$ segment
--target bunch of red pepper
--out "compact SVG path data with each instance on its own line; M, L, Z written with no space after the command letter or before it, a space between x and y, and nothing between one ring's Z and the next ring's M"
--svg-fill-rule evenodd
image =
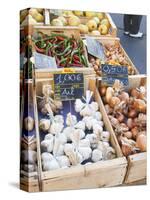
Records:
M69 37L63 34L52 33L50 36L44 34L38 33L39 34L38 39L34 39L35 49L38 53L41 53L50 56L55 57L56 61L58 67L88 67L87 58L86 60L84 49L84 45L82 40L80 39L76 39L72 36L73 37Z

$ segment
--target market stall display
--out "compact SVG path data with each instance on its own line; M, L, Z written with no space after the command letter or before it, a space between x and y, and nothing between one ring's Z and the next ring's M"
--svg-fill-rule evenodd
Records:
M117 29L109 14L98 12L53 10L29 8L21 11L20 46L20 93L21 109L20 113L21 127L20 189L32 192L74 189L107 187L133 184L137 181L146 180L147 132L147 96L146 76L140 74L121 44L120 39L116 37Z
M125 181L127 183L133 182L142 179L146 178L146 153L142 153L147 151L147 133L146 129L147 125L146 116L147 105L146 98L146 77L138 75L129 79L129 87L125 88L122 83L117 79L112 87L108 87L102 84L102 81L99 86L99 90L102 100L104 104L105 110L113 131L116 135L121 148L122 152L129 160L129 165L127 174Z

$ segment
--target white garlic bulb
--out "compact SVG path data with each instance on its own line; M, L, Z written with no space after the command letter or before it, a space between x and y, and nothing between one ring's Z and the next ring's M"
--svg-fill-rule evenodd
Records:
M77 117L76 116L71 114L72 113L68 113L67 116L66 121L66 125L69 126L74 126L77 122Z
M62 115L55 115L54 120L55 122L59 123L64 124L64 119Z
M102 120L102 116L101 112L98 111L94 113L93 118L97 120L97 121L101 121Z
M109 142L110 138L110 132L106 131L103 131L101 134L100 139L105 142Z
M98 111L98 107L99 107L97 102L95 102L93 101L90 105L91 110L95 111L94 112Z
M74 128L79 129L83 129L81 130L85 131L85 122L84 121L80 121L76 124L75 124Z
M75 146L72 144L68 143L64 145L64 151L67 156L67 152L74 151L75 150Z
M92 109L89 105L90 104L86 104L86 106L80 111L80 115L84 117L87 116L91 116L93 114L93 110Z
M62 156L56 157L56 161L57 160L59 165L61 168L65 168L70 167L70 162L68 157L64 155Z
M62 134L66 136L68 142L72 141L71 140L70 136L73 131L74 133L75 128L74 130L74 127L70 126L72 127L68 127L64 128Z
M53 121L50 128L50 133L54 135L55 135L61 132L64 126L63 124Z
M106 161L107 160L114 159L116 156L114 148L113 149L111 146L107 147L106 151L104 155L106 156L104 157Z
M61 139L60 141L59 135L56 135L54 140L53 153L53 154L55 157L58 156L64 155L64 146L65 145L61 144Z
M44 161L42 162L43 170L43 171L47 171L59 169L60 167L57 161L55 160L57 159L54 159L50 161Z
M102 151L101 151L98 149L94 149L92 153L92 160L93 162L97 162L103 159L103 155Z
M75 104L75 110L76 112L80 112L83 108L85 105L80 99L76 99Z
M47 152L45 152L41 154L41 157L42 161L50 161L54 159L53 155Z
M60 143L63 144L67 143L67 136L65 134L61 133L60 133L58 137L59 137Z
M103 127L98 124L94 124L93 127L93 133L97 135L98 137L99 140L100 138L100 136L103 131Z
M50 128L50 123L51 125L50 119L41 119L39 123L39 127L41 131L46 132L48 132Z
M102 142L104 146L105 148L106 146L106 148L110 146L109 142L104 141Z
M105 149L105 147L102 141L99 141L97 147L97 149L103 152Z
M42 151L45 151L50 153L51 151L52 153L54 143L54 139L52 138L53 139L45 140L41 141L41 147Z
M93 118L94 117L91 117L85 116L82 121L84 122L86 127L88 130L92 130L93 126L93 120L92 122Z
M86 137L86 139L89 139L91 147L91 148L95 149L93 148L97 148L98 142L99 141L97 135L95 134L87 134Z
M87 137L86 139L83 139L79 141L79 147L90 147L90 141Z
M90 147L79 147L78 150L81 155L82 155L83 159L83 161L89 159L91 157L92 151Z

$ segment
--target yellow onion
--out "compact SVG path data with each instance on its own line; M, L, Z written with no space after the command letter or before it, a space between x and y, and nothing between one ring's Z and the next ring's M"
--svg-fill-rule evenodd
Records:
M138 113L137 113L136 109L132 109L128 112L128 116L129 118L133 118L137 117Z
M147 149L147 139L146 135L142 134L138 135L138 136L136 140L136 147L138 148L143 152L145 152Z
M133 104L134 109L139 112L146 113L146 104L144 100L139 99L135 99L135 100Z
M123 91L122 93L121 91L121 95L119 95L120 100L125 102L129 102L129 94L128 93Z
M105 96L107 88L105 87L107 86L100 86L99 91L101 96Z
M127 123L128 128L131 129L135 126L134 120L132 118L128 118L126 123Z
M132 88L134 89L131 89L130 93L132 97L138 98L139 96L139 92L136 88Z
M123 122L125 117L124 116L122 113L116 113L116 117L120 123Z
M133 139L136 139L139 131L137 127L135 127L131 129Z
M109 100L109 104L113 109L114 107L114 106L120 103L120 99L117 97L113 97Z
M129 139L133 138L132 137L132 132L130 131L126 131L128 132L124 132L123 135L124 136L128 138Z
M112 87L108 87L106 91L106 102L109 103L109 102L113 96L114 95L114 91Z

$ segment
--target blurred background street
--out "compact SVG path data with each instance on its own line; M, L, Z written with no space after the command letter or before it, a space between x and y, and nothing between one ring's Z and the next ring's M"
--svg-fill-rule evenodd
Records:
M146 72L146 24L147 24L146 20L146 16L143 16L142 19L140 28L140 32L143 32L144 34L142 38L132 38L129 36L124 35L123 22L123 15L121 14L111 14L112 17L118 29L118 37L120 38L121 42L121 43L123 47L126 51L129 56L134 64L137 68L141 74L145 74Z

